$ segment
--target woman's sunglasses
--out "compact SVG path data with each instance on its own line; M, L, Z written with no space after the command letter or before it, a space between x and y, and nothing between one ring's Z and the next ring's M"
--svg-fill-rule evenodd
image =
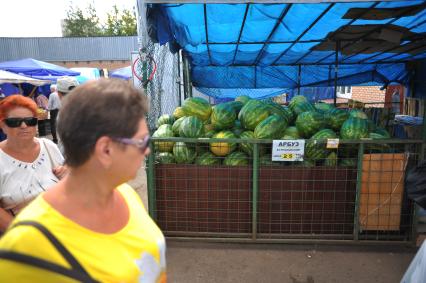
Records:
M23 122L28 126L36 126L38 122L38 119L35 117L26 117L22 118L8 118L4 119L5 124L9 127L11 128L15 128L20 127Z
M132 145L136 146L141 152L142 154L146 152L146 151L149 146L150 140L150 136L148 135L141 139L122 138L112 138L116 141L123 144Z

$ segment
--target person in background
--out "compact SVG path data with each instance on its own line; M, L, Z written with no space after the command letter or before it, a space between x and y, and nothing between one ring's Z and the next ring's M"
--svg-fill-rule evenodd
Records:
M64 159L56 145L47 139L41 138L36 138L37 112L37 106L33 100L27 97L20 95L11 95L4 99L0 103L0 125L2 129L7 135L7 139L0 143L0 232L5 230L18 212L40 193L46 190L66 174L66 169L62 164Z
M56 86L57 85L53 84L49 87L51 92L48 99L48 108L50 115L50 126L52 137L53 142L56 143L58 142L57 138L56 129L56 122L58 113L61 106L61 103L58 94L56 90Z
M46 135L46 124L48 121L48 98L42 93L37 93L35 96L35 101L37 105L38 109L38 132L40 137Z
M392 97L392 111L394 115L399 115L400 113L400 94L398 90L397 89L393 92Z
M145 95L124 81L113 79L98 79L74 88L64 99L58 121L58 132L65 151L65 163L69 169L69 173L48 191L42 194L21 212L0 241L0 249L5 253L29 259L28 255L58 268L51 270L46 270L39 266L31 266L30 262L21 263L18 258L0 257L0 270L8 270L8 272L0 272L0 282L23 282L24 278L31 278L31 282L70 282L66 279L75 278L82 282L166 282L165 241L163 234L148 214L137 194L126 182L134 178L146 156L150 153L149 144L150 138L146 121L147 109L147 100ZM48 232L61 243L61 250L54 247L46 237ZM63 269L74 272L63 273ZM66 254L67 258L59 255Z

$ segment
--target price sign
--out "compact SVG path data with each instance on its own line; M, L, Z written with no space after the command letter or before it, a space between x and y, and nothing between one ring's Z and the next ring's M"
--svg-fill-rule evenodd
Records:
M305 142L305 140L274 140L273 142L272 157L272 161L303 161Z

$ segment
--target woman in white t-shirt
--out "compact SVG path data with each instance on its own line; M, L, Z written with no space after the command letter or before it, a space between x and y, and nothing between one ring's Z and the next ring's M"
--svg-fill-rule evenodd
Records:
M13 95L3 99L0 103L0 125L2 129L7 135L7 139L0 143L0 232L4 231L17 213L26 205L40 193L46 190L66 174L66 168L62 166L64 159L56 145L52 141L42 138L36 138L37 112L37 106L34 101L21 95Z

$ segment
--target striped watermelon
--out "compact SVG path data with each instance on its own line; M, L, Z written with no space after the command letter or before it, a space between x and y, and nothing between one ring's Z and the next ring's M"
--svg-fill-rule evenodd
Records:
M182 103L182 108L186 116L195 116L199 118L203 121L207 120L210 116L212 111L211 106L208 101L200 97L190 97L192 98L188 98Z
M326 158L327 156L330 152L330 150L326 148L326 143L322 142L318 142L317 140L324 140L328 139L337 138L337 135L333 130L329 129L323 129L314 134L306 143L305 148L305 155L307 158L315 161Z
M293 113L296 115L300 115L301 113L308 112L308 111L315 112L317 111L312 103L308 102L301 102L296 104L292 107L289 108L293 111Z
M252 99L248 96L244 95L240 96L239 96L235 98L235 101L242 102L244 104L245 104Z
M213 107L211 116L211 120L212 124L216 130L219 130L232 128L237 117L236 112L233 106L229 104L223 103L222 103Z
M179 136L180 127L182 123L186 118L187 117L182 117L178 119L173 123L172 128L172 130L175 135L175 136Z
M283 139L300 139L301 137L301 136L297 128L298 127L292 126L286 128L282 137L280 138Z
M204 132L204 133L203 137L208 138L212 138L217 132L213 130L209 130L211 131Z
M338 158L336 152L331 152L326 158L324 162L324 165L327 166L331 166L333 167L337 166Z
M155 161L160 164L171 164L176 163L175 159L173 154L169 152L159 152L155 154Z
M350 167L356 167L357 165L357 159L355 158L343 158L345 159L341 159L339 163L339 166Z
M376 127L376 130L375 128L374 133L376 133L387 138L391 138L391 137L388 131L380 127Z
M365 119L355 118L351 117L343 123L343 124L340 131L340 137L343 139L359 139L368 137L369 132L368 130L368 126L367 119Z
M172 126L169 124L163 124L153 133L152 137L155 138L167 138L174 137L174 132L173 134ZM157 151L162 152L168 152L172 151L174 144L174 142L170 141L156 141L155 143L154 141L155 148Z
M238 118L245 129L252 130L254 130L256 126L270 115L268 110L266 106L261 102L257 100L249 100L243 107L240 111L238 117Z
M185 114L182 107L178 107L174 110L173 115L176 120L180 118L185 116Z
M157 127L157 128L164 124L168 124L173 125L173 124L175 120L173 116L166 114L162 115L161 115L157 121L156 125Z
M358 109L352 109L349 113L349 118L354 117L352 118L368 119L368 117L362 110Z
M315 103L314 106L317 111L324 113L326 113L335 108L334 107L334 106L330 104L321 102L317 102L319 103Z
M196 156L196 152L195 147L183 142L176 142L174 146L173 147L173 154L177 163L182 164L190 164L195 160Z
M254 131L254 134L255 138L260 139L275 139L280 137L283 135L284 131L287 126L287 120L281 116L274 114L273 114L261 122L257 125Z
M245 153L238 151L236 151L231 153L224 159L223 164L229 166L245 166L249 164L249 160L247 155Z
M343 123L348 119L349 115L349 113L342 109L334 108L325 113L325 117L327 125L332 129L336 131L339 131Z
M235 110L235 111L237 115L244 105L244 103L240 101L232 101L228 102L222 103L230 106Z
M252 156L253 152L253 144L251 143L240 143L239 147L240 147L242 151L243 151L250 156ZM240 139L254 139L254 132L252 131L245 131L239 135Z
M270 113L273 114L275 114L283 118L286 122L288 124L291 122L292 118L292 114L289 114L292 112L288 110L289 109L283 107L279 104L274 102L266 102L265 105Z
M198 156L195 161L195 164L202 165L217 165L221 164L221 159L212 153L208 151L207 151Z
M180 125L179 130L179 134L181 137L194 138L202 137L204 133L204 127L203 122L197 117L193 116L189 116L184 118L184 119Z
M297 118L295 123L297 128L299 132L303 137L308 138L310 137L324 127L326 123L325 122L324 115L323 115L316 111L308 111L300 114Z
M234 143L218 142L213 142L211 143L210 144L210 148L211 152L215 154L217 156L226 156L236 149L236 144ZM221 131L212 136L212 138L219 139L236 139L237 137L230 131Z

